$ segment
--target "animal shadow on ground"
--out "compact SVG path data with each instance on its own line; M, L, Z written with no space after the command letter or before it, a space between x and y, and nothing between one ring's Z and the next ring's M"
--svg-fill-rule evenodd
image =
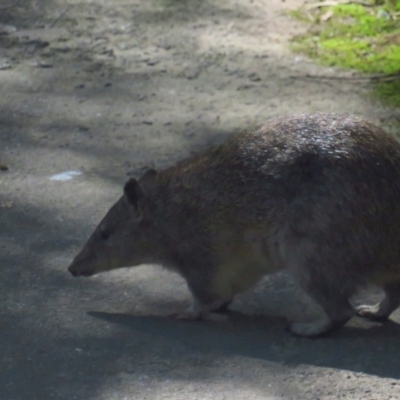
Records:
M373 324L368 329L350 326L346 326L329 337L317 339L296 338L284 332L286 322L282 317L268 316L251 316L235 311L229 311L229 321L225 322L205 321L179 321L164 317L150 316L140 316L118 313L110 313L89 311L88 315L94 318L100 319L112 324L117 324L133 332L138 331L150 337L160 337L171 344L178 342L198 352L206 354L218 354L226 356L241 356L260 359L294 366L299 364L303 364L340 369L396 379L400 379L400 371L398 359L388 355L400 353L400 325L390 320L383 324Z

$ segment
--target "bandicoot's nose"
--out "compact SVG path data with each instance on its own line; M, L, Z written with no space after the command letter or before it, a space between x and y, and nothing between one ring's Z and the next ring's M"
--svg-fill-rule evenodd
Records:
M79 276L80 274L78 270L74 269L72 265L70 267L69 265L68 271L75 277Z
M93 275L94 274L94 270L92 269L82 269L82 267L78 267L73 264L68 268L68 270L74 277L83 276L88 277Z

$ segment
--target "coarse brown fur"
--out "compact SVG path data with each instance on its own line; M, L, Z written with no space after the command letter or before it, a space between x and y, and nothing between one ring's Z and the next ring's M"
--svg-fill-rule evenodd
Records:
M359 307L358 314L372 318L386 319L400 302L400 144L382 130L371 124L355 117L319 113L312 115L297 115L275 118L231 138L220 146L160 172L149 171L138 181L132 179L126 183L124 196L113 206L69 268L73 275L89 275L110 269L146 263L158 263L178 272L185 278L194 298L193 307L184 315L197 317L231 301L234 295L250 287L265 274L285 268L291 272L303 288L327 312L325 317L312 323L295 323L290 327L293 333L306 336L322 335L343 325L355 312L348 299L362 286L368 283L378 284L384 288L386 296L380 305Z

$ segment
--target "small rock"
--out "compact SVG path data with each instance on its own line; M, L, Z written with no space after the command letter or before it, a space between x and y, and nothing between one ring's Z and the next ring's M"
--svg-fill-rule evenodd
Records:
M249 80L253 82L261 81L261 79L257 73L255 72L251 72L248 76Z
M111 57L115 58L113 57L115 57L114 50L112 49L105 49L101 51L100 50L100 54Z
M0 70L6 70L11 68L12 66L11 62L7 60L3 60L5 61L0 61Z
M38 39L34 39L27 42L26 44L30 46L34 46L37 49L41 48L45 48L45 47L49 46L49 42Z
M75 86L75 89L81 89L85 88L85 84L79 84Z
M148 125L152 125L153 123L154 122L147 120L142 121L143 124Z
M184 74L185 77L189 80L197 79L199 76L201 72L201 68L197 67L189 68L191 67L187 68Z
M377 17L380 18L387 19L387 20L391 19L391 15L386 11L382 9L379 9L377 13Z
M56 47L52 50L62 53L66 53L71 51L71 48L68 46L61 46L63 47L59 46L61 47Z
M38 66L40 68L51 68L54 66L50 63L40 62Z
M17 29L15 26L3 24L0 24L0 35L4 34L6 35L14 32L18 30Z
M265 53L261 54L257 54L253 57L256 59L264 59L269 57L269 54Z
M241 85L237 87L237 91L246 90L254 87L254 85Z
M146 95L138 94L137 97L138 100L141 101L145 100L147 97Z
M0 163L0 171L6 171L8 170L8 166L5 164Z
M112 85L112 83L108 82L103 86L106 87L111 87Z
M30 66L31 65L38 68L51 68L54 66L50 63L48 63L44 61L40 60L33 60L30 62Z

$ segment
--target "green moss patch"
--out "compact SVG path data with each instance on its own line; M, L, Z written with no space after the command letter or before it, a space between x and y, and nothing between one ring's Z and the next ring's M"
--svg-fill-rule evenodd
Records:
M324 65L335 66L354 69L364 73L395 74L400 72L400 0L392 0L380 1L376 0L368 6L356 2L352 3L329 6L314 7L309 2L304 9L292 13L296 18L303 21L307 20L310 24L310 28L307 34L295 37L293 41L293 49L305 53L312 58L320 60ZM400 81L396 80L392 82L376 83L376 93L380 99L393 105L400 106Z

